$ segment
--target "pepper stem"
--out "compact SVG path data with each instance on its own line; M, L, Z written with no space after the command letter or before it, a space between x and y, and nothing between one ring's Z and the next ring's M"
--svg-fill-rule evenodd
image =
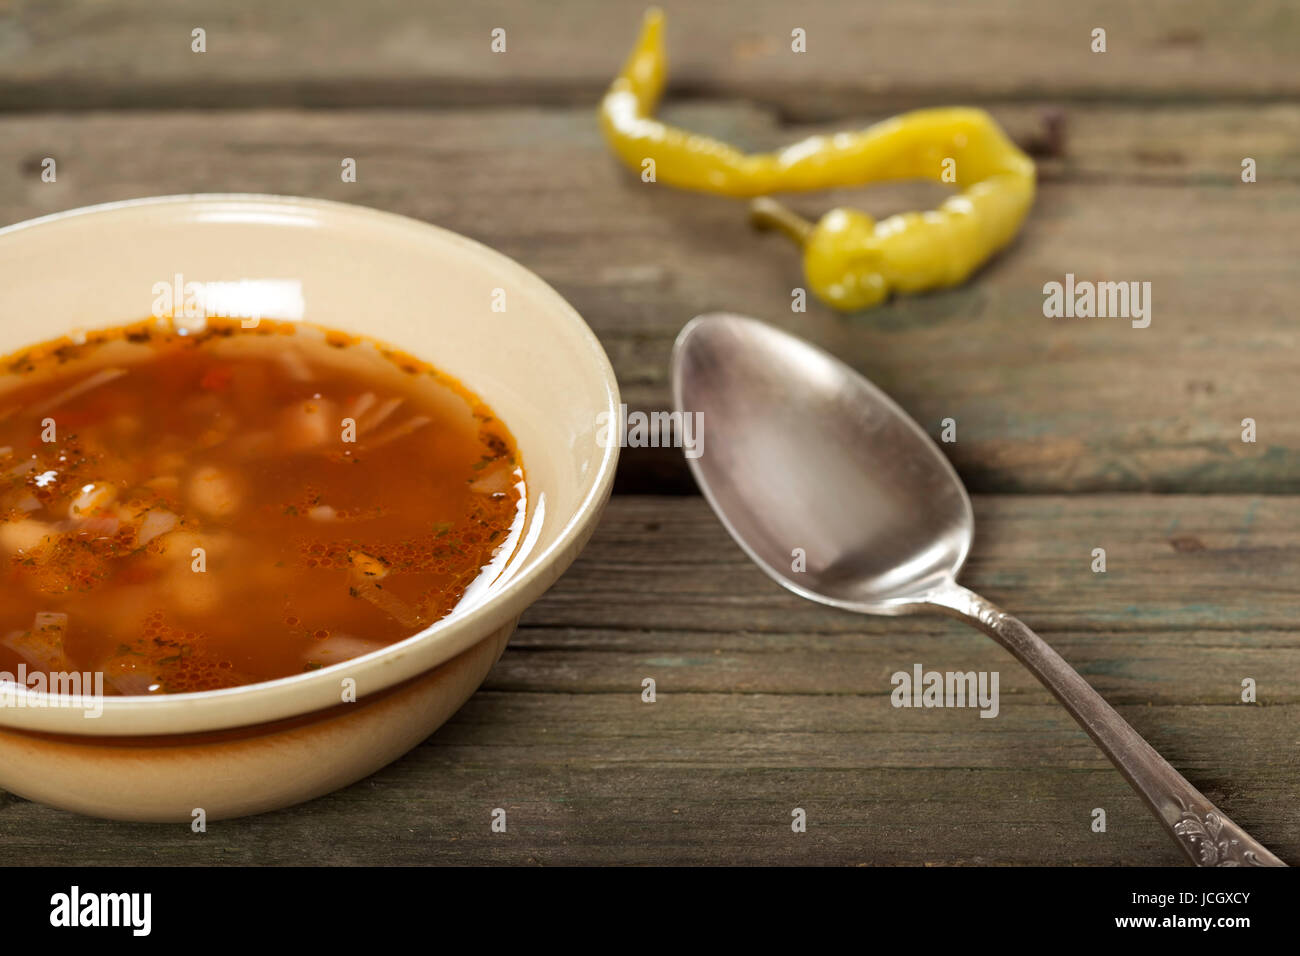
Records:
M751 224L761 230L775 229L785 235L801 247L805 246L810 239L815 228L814 224L796 213L784 205L768 197L760 197L752 200L749 207Z

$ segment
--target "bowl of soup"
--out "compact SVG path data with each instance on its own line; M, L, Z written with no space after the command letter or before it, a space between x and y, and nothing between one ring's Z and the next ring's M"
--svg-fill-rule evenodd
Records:
M586 323L557 293L525 268L468 238L401 216L327 201L250 195L198 195L147 199L79 209L0 229L0 701L0 788L82 814L164 822L245 815L299 803L357 781L424 740L468 699L500 656L521 614L570 564L592 532L610 492L618 448L604 436L620 402L610 363Z

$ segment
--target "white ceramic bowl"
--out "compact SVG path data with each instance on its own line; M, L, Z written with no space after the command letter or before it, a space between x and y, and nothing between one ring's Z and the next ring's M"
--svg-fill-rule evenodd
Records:
M152 697L107 697L98 719L76 706L0 706L0 787L35 800L95 815L138 820L189 820L197 807L210 819L259 812L303 801L361 778L407 751L439 726L472 694L501 653L522 611L559 577L588 539L610 492L619 449L597 443L600 414L614 415L619 402L616 380L602 348L579 314L537 276L496 252L454 233L397 215L320 200L252 195L197 195L143 199L73 210L0 229L0 355L77 330L120 325L150 316L158 282L269 280L297 295L309 322L386 341L453 375L482 397L513 430L526 471L529 503L523 545L499 580L476 602L408 639L352 661L287 678L226 690ZM341 678L355 680L357 703L342 703Z

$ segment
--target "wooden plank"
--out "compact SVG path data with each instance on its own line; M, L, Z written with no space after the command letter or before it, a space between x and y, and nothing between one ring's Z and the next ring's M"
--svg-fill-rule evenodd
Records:
M149 0L110 0L89 5L7 1L0 5L0 109L184 107L437 105L594 102L631 46L646 0L571 0L562 7L506 0L416 2L412 0L319 0L308 13L294 6L235 0L158 4ZM1063 6L1023 0L973 4L928 0L883 4L725 0L704 4L667 0L674 96L749 97L799 117L852 115L866 106L899 106L948 101L956 90L972 100L1264 100L1294 98L1300 87L1300 13L1285 0L1244 0L1230 4L1176 0L1090 0ZM1107 52L1091 53L1092 29L1107 29ZM191 52L191 30L207 30L207 53ZM506 53L491 52L491 30L507 29ZM791 34L796 27L806 31L806 53L792 53Z
M983 491L1113 491L1294 492L1300 490L1300 419L1293 414L1296 332L1290 313L1300 294L1300 238L1293 224L1300 202L1300 107L1274 106L1151 110L1074 107L1062 112L1068 135L1063 155L1043 160L1040 198L1019 243L959 290L898 301L858 316L842 317L813 303L805 315L790 312L791 289L803 283L797 255L781 238L752 234L740 203L644 185L608 158L588 109L425 112L254 112L20 115L0 119L0 203L7 222L94 202L167 192L242 191L300 193L376 206L439 223L490 244L540 273L578 308L601 336L632 408L653 409L668 403L667 364L673 336L694 313L728 309L773 321L834 351L885 388L934 435L945 417L957 420L957 443L944 446L972 489ZM1134 330L1124 319L1050 320L1042 317L1043 285L1070 273L1084 279L1152 282L1152 325ZM760 147L828 126L783 127L769 109L703 102L673 110L680 122ZM693 489L676 450L628 449L620 477L621 491ZM841 201L881 214L935 201L939 189L918 183L797 199L810 215ZM995 112L1024 142L1043 136L1043 110L1015 105ZM359 182L341 183L338 164L345 155L358 159ZM58 182L44 185L38 175L45 155L58 159ZM1259 183L1239 182L1243 155L1258 160ZM1249 416L1258 423L1258 443L1242 443L1240 421Z
M567 575L533 609L485 686L449 724L401 761L349 789L285 812L212 825L202 837L185 827L121 824L76 817L0 794L0 863L386 863L1179 864L1180 856L1126 785L1053 699L994 643L949 618L866 618L814 605L784 592L744 559L699 498L616 497L591 544ZM1282 496L977 496L978 538L964 582L1020 614L1072 661L1124 716L1214 801L1286 860L1300 861L1300 817L1295 806L1297 717L1300 713L1300 595L1290 585L1300 568L1300 499ZM888 675L917 663L935 670L998 670L1002 710L984 721L971 711L893 709ZM1239 703L1240 680L1259 680L1259 704ZM1107 574L1088 570L1093 546L1108 548ZM507 834L488 832L494 807L507 808ZM808 833L790 832L792 808L808 810ZM1107 833L1089 830L1095 807L1107 809ZM657 680L657 703L639 699L644 677Z

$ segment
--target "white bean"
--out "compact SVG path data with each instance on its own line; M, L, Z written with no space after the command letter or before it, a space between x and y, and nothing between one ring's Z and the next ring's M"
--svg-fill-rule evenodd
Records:
M55 531L53 527L43 522L33 519L25 518L0 525L0 549L10 554L27 554L37 549L48 539L53 537Z
M320 446L336 435L338 418L334 403L325 399L311 399L293 404L281 413L278 432L281 450L294 452Z
M188 495L191 502L197 509L212 517L222 517L230 515L238 509L240 500L235 481L227 473L213 466L200 467L192 476L188 486Z

